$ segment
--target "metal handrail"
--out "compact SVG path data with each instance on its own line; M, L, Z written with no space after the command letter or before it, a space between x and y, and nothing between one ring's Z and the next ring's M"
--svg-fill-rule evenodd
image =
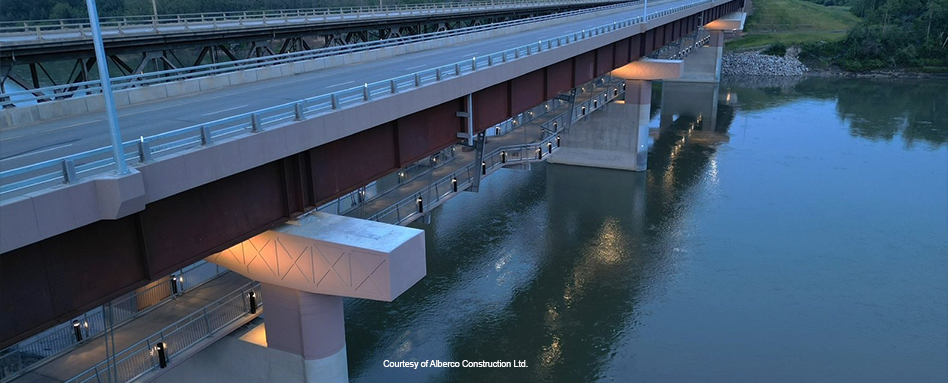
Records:
M409 223L426 213L417 209L417 198L422 197L429 205L440 202L446 197L454 193L453 183L457 182L459 191L466 189L471 185L472 174L478 170L479 164L471 162L391 205L366 219L374 221L400 225ZM517 163L542 161L545 155L556 151L560 146L554 133L536 142L501 146L484 155L484 168L480 170L487 174L499 167ZM572 114L572 122L578 121L590 113L601 108L624 92L619 81L609 81L610 76L604 76L604 90L573 106L573 108L584 112ZM544 131L553 132L558 130L553 128L554 124L565 126L563 119L571 115L568 110L559 113L540 125Z
M378 199L399 188L396 184L389 189L371 196L362 195L365 189L361 188L352 191L323 204L316 209L323 212L328 212L339 215L344 215L360 208L360 206ZM552 99L491 127L485 131L492 132L496 136L506 133L519 126L544 115L546 111L554 110L561 106L565 101L558 99ZM421 173L419 173L404 179L400 177L399 184L411 182L413 180L427 175L431 168ZM402 174L406 173L408 168L429 160L426 158L396 172ZM350 206L342 208L348 201Z
M464 75L549 50L555 49L607 33L632 26L643 21L643 16L637 16L629 19L559 36L450 64L422 70L417 72L342 90L333 93L320 95L259 110L184 128L123 143L124 158L127 163L145 163L157 156L199 146L212 145L214 140L239 134L257 132L285 123L310 118L348 107L369 102L377 97L384 97ZM61 175L63 182L72 183L84 176L101 173L104 168L112 164L110 156L104 154L111 150L107 147L58 158L6 171L0 172L0 196L53 181ZM648 14L646 20L659 17L713 1L709 0L699 0L666 10ZM27 177L14 181L9 180L14 176Z
M113 92L153 84L178 81L193 78L234 72L337 55L408 44L504 28L512 26L546 21L627 6L633 3L612 5L502 22L410 36L365 42L341 46L320 48L301 52L295 52L180 68L145 73L141 73L111 78ZM43 102L73 97L100 94L102 90L100 80L86 81L4 93L0 93L0 107L16 106L17 103Z
M704 29L698 29L692 34L682 37L674 43L666 45L654 52L648 55L649 58L656 59L669 59L674 60L681 59L710 41L710 32ZM690 39L692 43L684 43Z
M105 329L104 305L77 317L46 330L41 333L0 351L0 382L4 382L75 348L104 333ZM184 293L229 271L217 265L202 261L184 268L175 273L176 280L157 284L141 291L134 291L111 301L108 305L113 307L113 321L116 327L120 326L143 314L155 309ZM78 323L82 340L77 340L73 323ZM171 287L169 283L176 283L175 288ZM178 294L173 294L176 287Z
M110 369L118 382L128 382L159 368L158 358L155 354L155 345L160 342L164 344L164 348L169 361L173 360L174 356L183 352L241 318L251 315L249 304L246 298L251 291L255 294L257 307L263 307L263 297L259 282L251 281L187 316L146 337L140 341L115 353L111 360L107 358L64 382L69 383L78 383L110 381L109 374Z
M402 17L410 15L446 14L488 9L534 8L557 4L600 3L604 0L571 1L567 0L546 0L541 2L521 0L482 1L467 3L458 2L398 5L299 9L268 11L213 12L206 13L147 15L108 17L100 19L103 34L115 36L161 34L199 30L216 30L239 28L256 25L263 26L300 23L342 21ZM0 22L0 36L31 36L40 41L92 38L88 19L60 19L56 20L35 20ZM25 40L7 41L14 44Z

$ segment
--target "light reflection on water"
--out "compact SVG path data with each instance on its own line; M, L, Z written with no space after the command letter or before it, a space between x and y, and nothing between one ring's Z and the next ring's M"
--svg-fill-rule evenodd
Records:
M649 382L722 381L944 382L948 377L948 134L946 82L807 79L790 85L747 87L724 83L714 130L692 129L687 114L656 138L645 174L540 164L531 171L503 170L486 179L480 194L465 193L435 211L431 225L417 225L427 231L428 276L393 303L348 300L346 310L350 375L353 382L398 381L645 381ZM527 360L528 369L385 369L382 360Z

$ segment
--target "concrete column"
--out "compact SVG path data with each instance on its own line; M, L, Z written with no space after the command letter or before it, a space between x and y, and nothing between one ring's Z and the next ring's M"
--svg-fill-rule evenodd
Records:
M675 117L688 119L688 122L700 123L701 130L708 130L713 131L716 125L719 96L719 84L707 82L703 83L669 82L664 83L662 88L661 113L661 129L663 130L673 125Z
M646 171L648 148L649 127L652 86L651 80L626 80L625 107L634 110L633 113L637 118L633 119L633 127L634 132L632 145L634 156L632 166L634 171Z
M263 296L266 301L265 315L267 347L298 355L303 357L304 383L348 383L348 373L345 342L345 330L342 297L308 292L261 282Z
M547 158L550 163L635 171L642 171L646 169L647 153L648 127L651 97L651 80L626 80L625 101L620 100L589 115L588 121L575 123L568 134L563 134L561 148Z
M713 82L718 83L721 78L721 73L723 53L724 43L724 32L720 30L711 30L710 33L709 47L713 50L715 67L714 72Z
M665 81L679 82L704 82L715 83L720 82L724 42L724 32L720 30L709 30L710 36L708 46L701 47L693 51L683 58L684 66L684 70L680 78L666 78Z

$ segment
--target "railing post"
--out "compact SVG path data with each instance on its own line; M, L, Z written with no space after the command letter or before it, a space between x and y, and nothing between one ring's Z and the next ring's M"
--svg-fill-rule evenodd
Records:
M458 76L462 73L461 72L460 63L456 63L455 66L455 75Z
M390 81L390 88L391 94L396 94L398 90L396 81L393 79L391 80Z
M67 159L62 160L62 170L64 179L64 183L72 183L78 180L78 178L75 167L74 161L70 158L65 158Z
M295 120L298 121L302 121L304 118L303 103L301 102L297 102L294 106L295 116Z
M210 127L206 125L202 125L200 129L202 146L208 146L213 144L213 139L211 135Z
M339 105L338 95L335 93L334 93L330 95L331 101L331 108L334 109L338 109Z
M139 159L140 163L147 163L152 161L152 157L151 153L150 144L142 137L139 142L138 145Z
M421 86L421 78L420 73L417 73L417 71L414 75L414 80L416 88Z
M440 67L436 69L436 79L437 81L441 81L442 79L442 70Z
M255 113L251 113L251 131L255 133L261 132L262 130L262 126L259 114ZM202 140L203 138L203 130L206 126L202 126Z
M207 335L205 336L209 337L211 335L212 331L207 311L206 305L203 309L203 314L205 321L207 331Z
M371 100L371 96L367 83L365 83L363 89L363 97L364 101L369 101Z

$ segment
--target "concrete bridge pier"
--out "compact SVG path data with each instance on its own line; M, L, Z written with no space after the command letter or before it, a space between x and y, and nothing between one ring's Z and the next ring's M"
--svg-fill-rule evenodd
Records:
M348 383L343 297L391 301L419 281L426 274L424 231L416 229L315 212L249 239L205 259L262 283L261 295L264 323L239 337L227 337L167 372L160 381L226 381L260 383L275 381L310 383Z
M703 82L718 83L721 78L721 72L725 33L742 30L747 13L735 12L713 21L702 27L710 33L708 44L692 52L683 58L685 71L682 77L670 81L695 82Z
M683 58L684 66L684 73L680 78L674 79L670 79L669 82L677 81L681 82L716 83L720 81L724 42L724 35L723 31L717 30L708 30L710 33L710 38L706 46L696 49Z
M266 300L265 329L267 347L299 356L302 360L303 374L301 382L314 383L348 383L348 373L345 336L345 325L343 309L343 297L314 293L262 282L262 293Z
M719 84L710 82L691 82L667 81L662 84L661 115L660 127L662 131L669 127L679 118L685 118L694 119L700 130L714 130L717 120L719 97Z
M589 116L588 121L573 126L568 134L564 134L560 149L547 159L551 163L634 171L642 171L646 170L647 158L652 84L653 80L681 77L683 66L681 60L640 60L613 71L612 75L626 80L624 100L615 100L608 108L604 108Z

